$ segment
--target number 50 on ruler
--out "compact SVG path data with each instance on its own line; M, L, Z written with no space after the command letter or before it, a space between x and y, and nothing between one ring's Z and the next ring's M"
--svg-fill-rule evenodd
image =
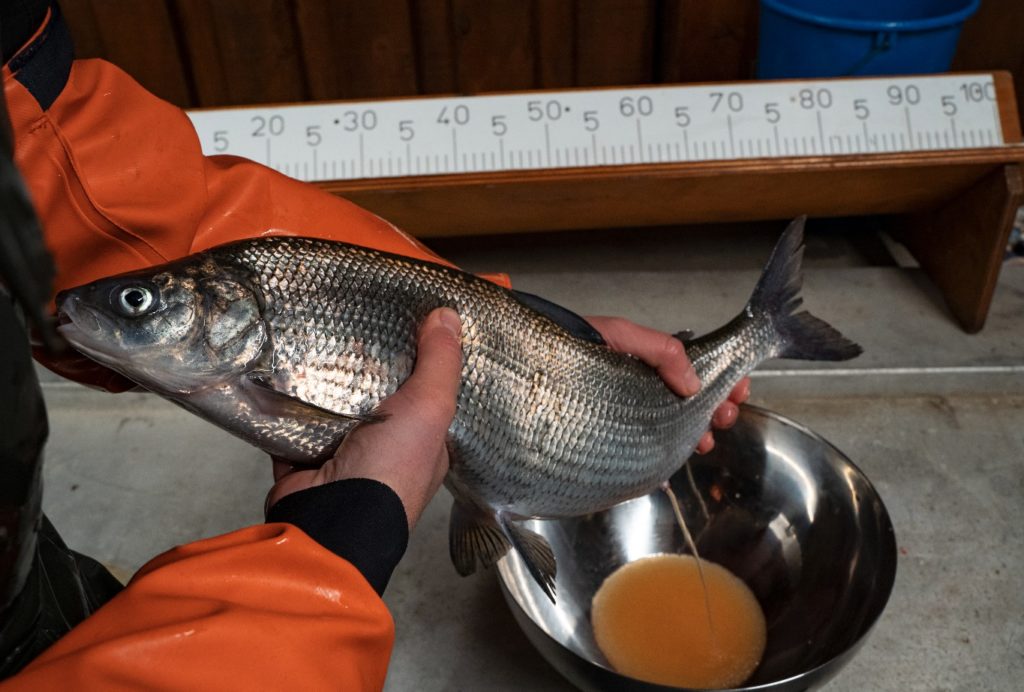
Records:
M1005 143L993 75L941 75L909 78L881 78L532 92L464 97L421 98L191 111L191 116L206 154L233 154L253 159L300 179L313 181L650 164L696 161L805 156L844 156L870 153L996 147Z

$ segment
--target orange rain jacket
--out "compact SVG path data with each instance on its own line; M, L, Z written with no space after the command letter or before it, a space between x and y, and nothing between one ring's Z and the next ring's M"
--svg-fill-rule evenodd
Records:
M266 234L294 234L341 240L434 261L444 261L386 221L348 202L241 158L203 155L191 122L181 110L153 96L115 66L100 60L74 61L63 24L50 15L38 32L3 68L3 85L15 136L16 162L27 182L57 268L57 291L102 277L167 261L226 242ZM183 689L378 689L382 687L393 640L393 622L381 599L357 569L289 524L268 524L183 546L155 558L141 569L124 591L0 687L5 691L78 688ZM132 384L87 360L66 355L44 359L49 367L76 380L111 389L126 389Z

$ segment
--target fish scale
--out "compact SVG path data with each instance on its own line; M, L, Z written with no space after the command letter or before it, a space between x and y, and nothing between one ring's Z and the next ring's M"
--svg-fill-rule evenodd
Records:
M485 321L502 329L465 329L463 381L450 434L452 475L470 477L481 502L519 516L561 516L595 511L661 481L662 468L651 468L650 459L664 459L667 447L677 451L680 464L695 443L706 424L677 425L684 402L669 391L655 373L632 358L580 340L518 302L513 295L489 282L445 268L324 241L287 238L267 238L213 252L217 262L248 272L264 296L271 344L289 355L275 362L273 376L280 388L316 405L343 414L368 415L412 372L417 325L431 309L444 305L456 308L466 327ZM346 352L360 354L354 362L317 347L326 334L346 343ZM316 322L299 319L297 314L311 312L310 300L331 308Z
M571 516L595 512L658 487L687 460L731 388L762 360L775 356L832 360L854 357L861 349L799 306L802 221L797 221L782 236L745 310L722 328L686 344L703 386L697 395L683 399L669 390L657 372L634 357L610 350L581 318L536 297L513 292L456 269L341 243L294 237L267 237L230 244L142 273L105 279L61 296L61 310L71 321L60 329L81 351L276 456L297 463L319 463L330 456L353 426L378 419L377 407L412 374L419 325L431 310L445 305L461 316L463 364L455 414L447 435L451 468L445 480L455 499L450 529L450 553L462 575L494 562L510 548L518 550L538 583L553 598L556 565L545 539L518 524L522 518ZM135 304L145 292L158 294L151 309L126 316L114 298L132 290Z

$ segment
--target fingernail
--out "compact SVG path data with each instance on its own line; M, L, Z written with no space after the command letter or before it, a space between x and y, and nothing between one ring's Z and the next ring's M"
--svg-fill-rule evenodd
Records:
M695 451L697 454L702 455L710 451L714 446L714 439L710 431L706 431L702 436Z
M684 384L690 392L695 394L701 388L701 381L693 368L691 367L684 377Z
M456 336L460 335L462 326L460 318L457 312L450 308L442 308L439 312L438 318L441 324Z
M718 428L723 428L729 426L733 418L734 410L728 407L722 407L715 411L713 415L713 427Z

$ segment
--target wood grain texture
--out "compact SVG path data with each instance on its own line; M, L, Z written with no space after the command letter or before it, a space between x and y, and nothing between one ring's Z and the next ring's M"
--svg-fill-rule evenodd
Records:
M717 0L713 3L702 0L664 0L660 6L659 27L659 50L657 62L659 82L734 81L750 79L754 73L758 31L759 0Z
M368 98L423 94L516 90L530 88L743 80L752 76L757 42L758 0L381 0L371 3L335 0L60 0L81 56L111 59L160 95L183 105L210 106L340 98ZM965 24L954 70L1008 70L1013 74L1019 98L1024 90L1024 3L1019 0L985 0L978 13Z
M450 5L447 0L412 0L412 18L416 45L417 77L420 94L454 93L457 88L457 78L454 47L453 22Z
M951 198L1006 162L1024 162L1024 146L1009 148L851 156L728 161L496 173L319 183L323 188L357 202L417 235L432 236L675 224L692 222L760 220L806 213L823 216L901 213L926 210Z
M576 68L575 83L579 86L619 85L649 83L654 81L654 30L656 18L656 3L652 0L578 0L576 4Z
M574 86L574 63L576 52L575 8L573 0L534 0L534 21L533 36L536 56L534 85L538 88L562 88Z
M1021 143L1022 135L1019 113L1018 100L1015 96L1014 75L1006 71L996 71L993 76L1003 135L1004 143Z
M219 53L217 32L210 11L209 0L174 0L172 5L181 31L181 42L190 67L195 98L195 105L207 107L233 104L229 97L227 78Z
M976 333L984 327L1010 233L1018 209L1024 199L1024 184L1020 165L997 166L966 190L925 211L901 220L895 226L897 236L905 243L940 290L953 314L968 333Z
M75 43L77 57L102 57L126 71L148 90L160 97L182 107L195 105L190 88L190 75L179 51L176 30L166 4L161 0L64 0L62 6Z
M1008 70L1014 75L1018 103L1024 113L1024 33L1024 3L1019 0L984 0L976 14L964 23L952 69L958 71L997 70Z
M291 3L287 0L176 0L180 19L201 105L206 106L298 101L304 100L308 93Z
M59 4L64 18L67 23L74 42L76 58L92 58L105 57L106 50L100 34L90 0L60 0Z
M520 0L489 0L485 3L474 0L450 0L454 33L454 58L456 69L456 85L459 93L473 93L528 89L534 87L535 62L533 32L533 3Z
M294 0L295 15L310 98L314 100L404 96L418 93L411 15L408 0L377 0L371 3L338 2L330 0Z

